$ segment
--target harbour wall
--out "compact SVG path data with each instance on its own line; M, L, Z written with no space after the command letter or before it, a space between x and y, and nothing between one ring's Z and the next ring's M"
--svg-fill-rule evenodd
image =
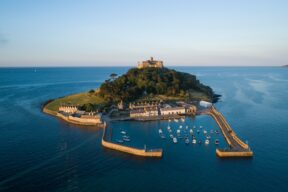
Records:
M122 145L106 141L105 142L106 128L104 128L103 137L102 135L102 140L101 142L104 147L115 150L130 154L138 156L148 157L152 157L161 158L162 156L162 149L150 149L152 150L139 149Z
M251 151L223 151L219 149L216 149L216 155L219 157L251 157L253 156L253 152Z
M64 116L63 114L47 109L44 105L43 112L53 116L55 116L70 123L81 125L92 126L97 126L102 127L104 126L102 122L88 119L82 119L77 117L69 116Z

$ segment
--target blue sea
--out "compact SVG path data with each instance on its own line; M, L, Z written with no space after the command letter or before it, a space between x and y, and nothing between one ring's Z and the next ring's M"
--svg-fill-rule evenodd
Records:
M47 100L96 88L109 77L110 73L124 74L129 67L95 67L93 68L0 68L0 191L42 191L161 191L198 191L209 192L218 191L235 192L251 191L255 192L272 191L287 191L288 181L288 69L277 67L171 67L177 70L197 75L201 82L212 87L216 93L222 96L216 107L224 116L237 134L243 141L248 142L254 153L254 157L249 159L221 159L215 156L215 147L213 140L220 139L220 146L225 148L226 144L221 134L212 134L210 145L200 144L185 144L183 140L179 139L177 144L173 144L167 132L168 121L142 122L113 122L109 125L113 130L112 140L117 140L120 136L120 131L125 130L132 140L126 144L131 146L163 149L163 159L142 158L103 148L101 144L102 129L98 128L72 125L56 118L41 112L41 107ZM217 130L217 126L210 116L198 116L194 118L187 118L185 122L170 122L174 132L180 125L184 127L201 126L208 131ZM160 139L158 132L159 127L163 129L166 139ZM202 129L197 136L197 140L204 139Z

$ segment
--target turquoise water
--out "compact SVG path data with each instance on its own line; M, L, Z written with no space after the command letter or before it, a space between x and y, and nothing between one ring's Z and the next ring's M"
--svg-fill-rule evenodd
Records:
M183 140L178 140L178 144L173 144L171 139L162 140L158 134L158 128L162 127L167 137L167 121L162 121L141 123L137 122L115 122L110 125L115 130L112 139L118 139L121 130L126 130L132 140L127 144L138 147L156 148L161 147L164 151L163 159L145 159L105 149L100 145L102 130L91 127L82 127L68 124L56 118L41 113L41 105L49 99L89 90L97 87L113 72L120 74L125 73L128 68L106 68L36 68L4 68L0 70L0 191L157 191L252 191L286 191L288 186L288 105L286 101L288 93L288 70L284 68L268 67L217 67L213 68L199 67L178 67L174 69L196 74L202 82L212 87L223 98L215 105L222 113L240 138L247 140L255 155L252 159L220 159L215 156L215 146L212 142L208 146L191 144L185 145ZM201 116L194 119L186 119L185 126L201 125L208 130L218 128L209 116ZM212 140L218 138L221 146L226 147L222 135L213 135ZM171 126L176 130L180 123L171 122ZM197 137L204 139L201 132Z

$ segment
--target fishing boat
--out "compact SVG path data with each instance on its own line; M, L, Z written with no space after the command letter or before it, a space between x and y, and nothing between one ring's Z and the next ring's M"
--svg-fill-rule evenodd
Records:
M125 135L127 133L125 131L121 131L121 134Z
M175 137L173 137L173 142L176 143L177 143L177 138Z
M187 137L185 140L185 144L189 144L189 139Z
M219 145L219 140L217 138L215 141L215 145Z
M191 128L190 131L189 131L191 135L193 134L193 130Z
M206 146L207 145L209 144L209 140L207 138L205 141Z
M197 142L196 138L195 140L194 138L192 141L193 144L196 144Z

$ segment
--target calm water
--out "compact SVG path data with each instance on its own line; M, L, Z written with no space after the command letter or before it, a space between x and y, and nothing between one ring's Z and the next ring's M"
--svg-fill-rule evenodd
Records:
M161 140L158 135L158 128L163 127L166 134L167 122L149 122L145 123L129 122L117 122L111 124L114 130L113 139L119 138L119 132L123 129L127 131L132 140L129 145L140 147L146 146L150 148L162 147L164 151L163 159L145 159L105 149L100 145L102 130L98 129L71 125L41 112L41 106L46 100L70 94L89 90L97 87L113 72L120 74L125 73L128 68L37 68L36 72L31 68L21 68L0 69L0 191L130 191L234 191L286 191L288 186L288 104L287 100L288 90L288 70L283 68L219 68L179 67L175 69L198 75L202 82L211 86L218 93L222 95L221 101L216 104L217 108L221 111L241 139L248 141L255 154L254 159L227 159L223 160L215 157L215 147L213 143L208 146L203 145L185 145L182 139L175 146L170 139ZM208 130L217 128L213 120L205 115L194 119L187 119L183 126L202 125ZM226 146L221 135L213 135L212 139L219 138L221 146ZM172 122L173 129L180 125Z

